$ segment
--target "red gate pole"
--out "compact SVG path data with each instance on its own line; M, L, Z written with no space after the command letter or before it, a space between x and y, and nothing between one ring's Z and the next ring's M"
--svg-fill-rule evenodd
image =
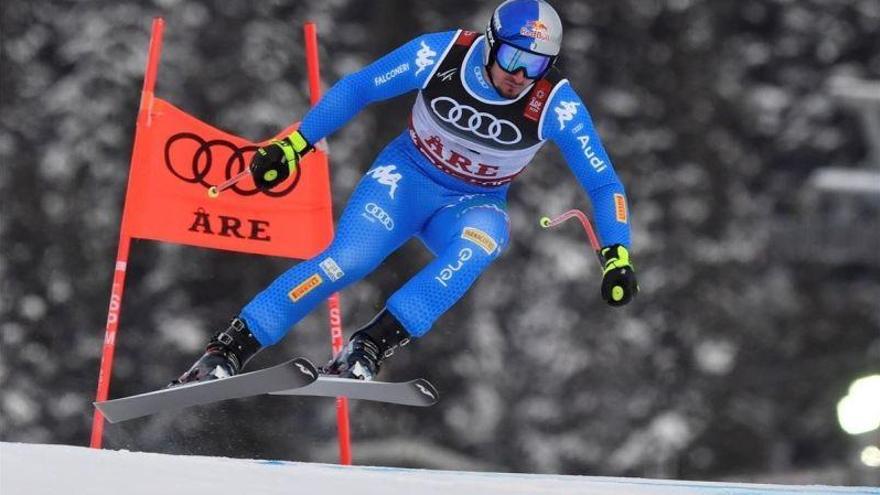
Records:
M320 76L316 27L314 22L306 22L304 28L305 42L311 103L313 107L321 98ZM337 422L340 459L340 464L348 465L352 463L350 439L349 414L348 399L344 397L338 397L336 402L337 408ZM341 351L344 344L340 310L339 293L334 293L327 300L328 308L332 351L334 355Z
M103 401L108 398L118 325L120 317L131 237L130 238L127 222L129 218L127 210L123 208L119 242L112 285L96 394L96 401ZM135 164L141 160L141 153L139 136L150 124L150 115L162 43L164 21L159 17L153 18L145 75L143 84L129 174L129 186L136 168ZM104 428L104 416L95 408L93 419L90 447L101 448Z

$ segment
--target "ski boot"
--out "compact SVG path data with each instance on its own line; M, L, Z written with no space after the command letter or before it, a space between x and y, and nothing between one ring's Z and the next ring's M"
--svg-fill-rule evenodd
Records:
M402 325L387 309L383 309L373 320L352 335L348 344L326 366L321 369L321 373L337 375L344 378L351 378L370 381L376 376L384 359L392 355L396 349L409 343L411 336Z
M228 328L214 335L209 342L202 357L198 359L192 367L167 386L172 387L188 383L204 381L228 377L239 373L246 363L261 349L261 345L248 329L245 321L237 317L231 320Z

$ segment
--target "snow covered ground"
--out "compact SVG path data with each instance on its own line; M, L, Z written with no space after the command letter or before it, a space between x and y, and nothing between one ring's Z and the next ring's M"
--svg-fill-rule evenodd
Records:
M264 494L319 493L355 493L360 495L425 494L485 495L502 494L676 495L843 494L880 494L877 488L850 488L683 482L640 479L438 471L374 467L351 467L323 464L170 455L101 450L59 445L0 443L0 495L34 495L67 493L81 495L108 495L228 493Z

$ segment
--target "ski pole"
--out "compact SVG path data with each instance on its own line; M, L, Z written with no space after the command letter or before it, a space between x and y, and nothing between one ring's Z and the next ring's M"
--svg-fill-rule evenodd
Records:
M601 249L599 239L586 215L581 211L577 209L572 209L552 219L545 216L540 219L539 223L544 229L558 225L571 218L577 218L580 222L589 239L591 245L596 255L600 265L600 268L604 268L604 261L601 254Z
M208 190L208 196L213 199L218 197L221 192L231 187L244 178L248 175L250 175L250 171L247 167L246 169L224 182L219 185L215 186L211 186Z

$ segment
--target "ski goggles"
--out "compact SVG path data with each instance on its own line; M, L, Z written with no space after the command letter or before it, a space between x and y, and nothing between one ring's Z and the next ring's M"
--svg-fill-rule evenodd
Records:
M513 74L523 68L526 78L533 79L540 79L552 65L554 57L531 52L506 43L502 41L498 43L495 59L501 69L509 73Z

